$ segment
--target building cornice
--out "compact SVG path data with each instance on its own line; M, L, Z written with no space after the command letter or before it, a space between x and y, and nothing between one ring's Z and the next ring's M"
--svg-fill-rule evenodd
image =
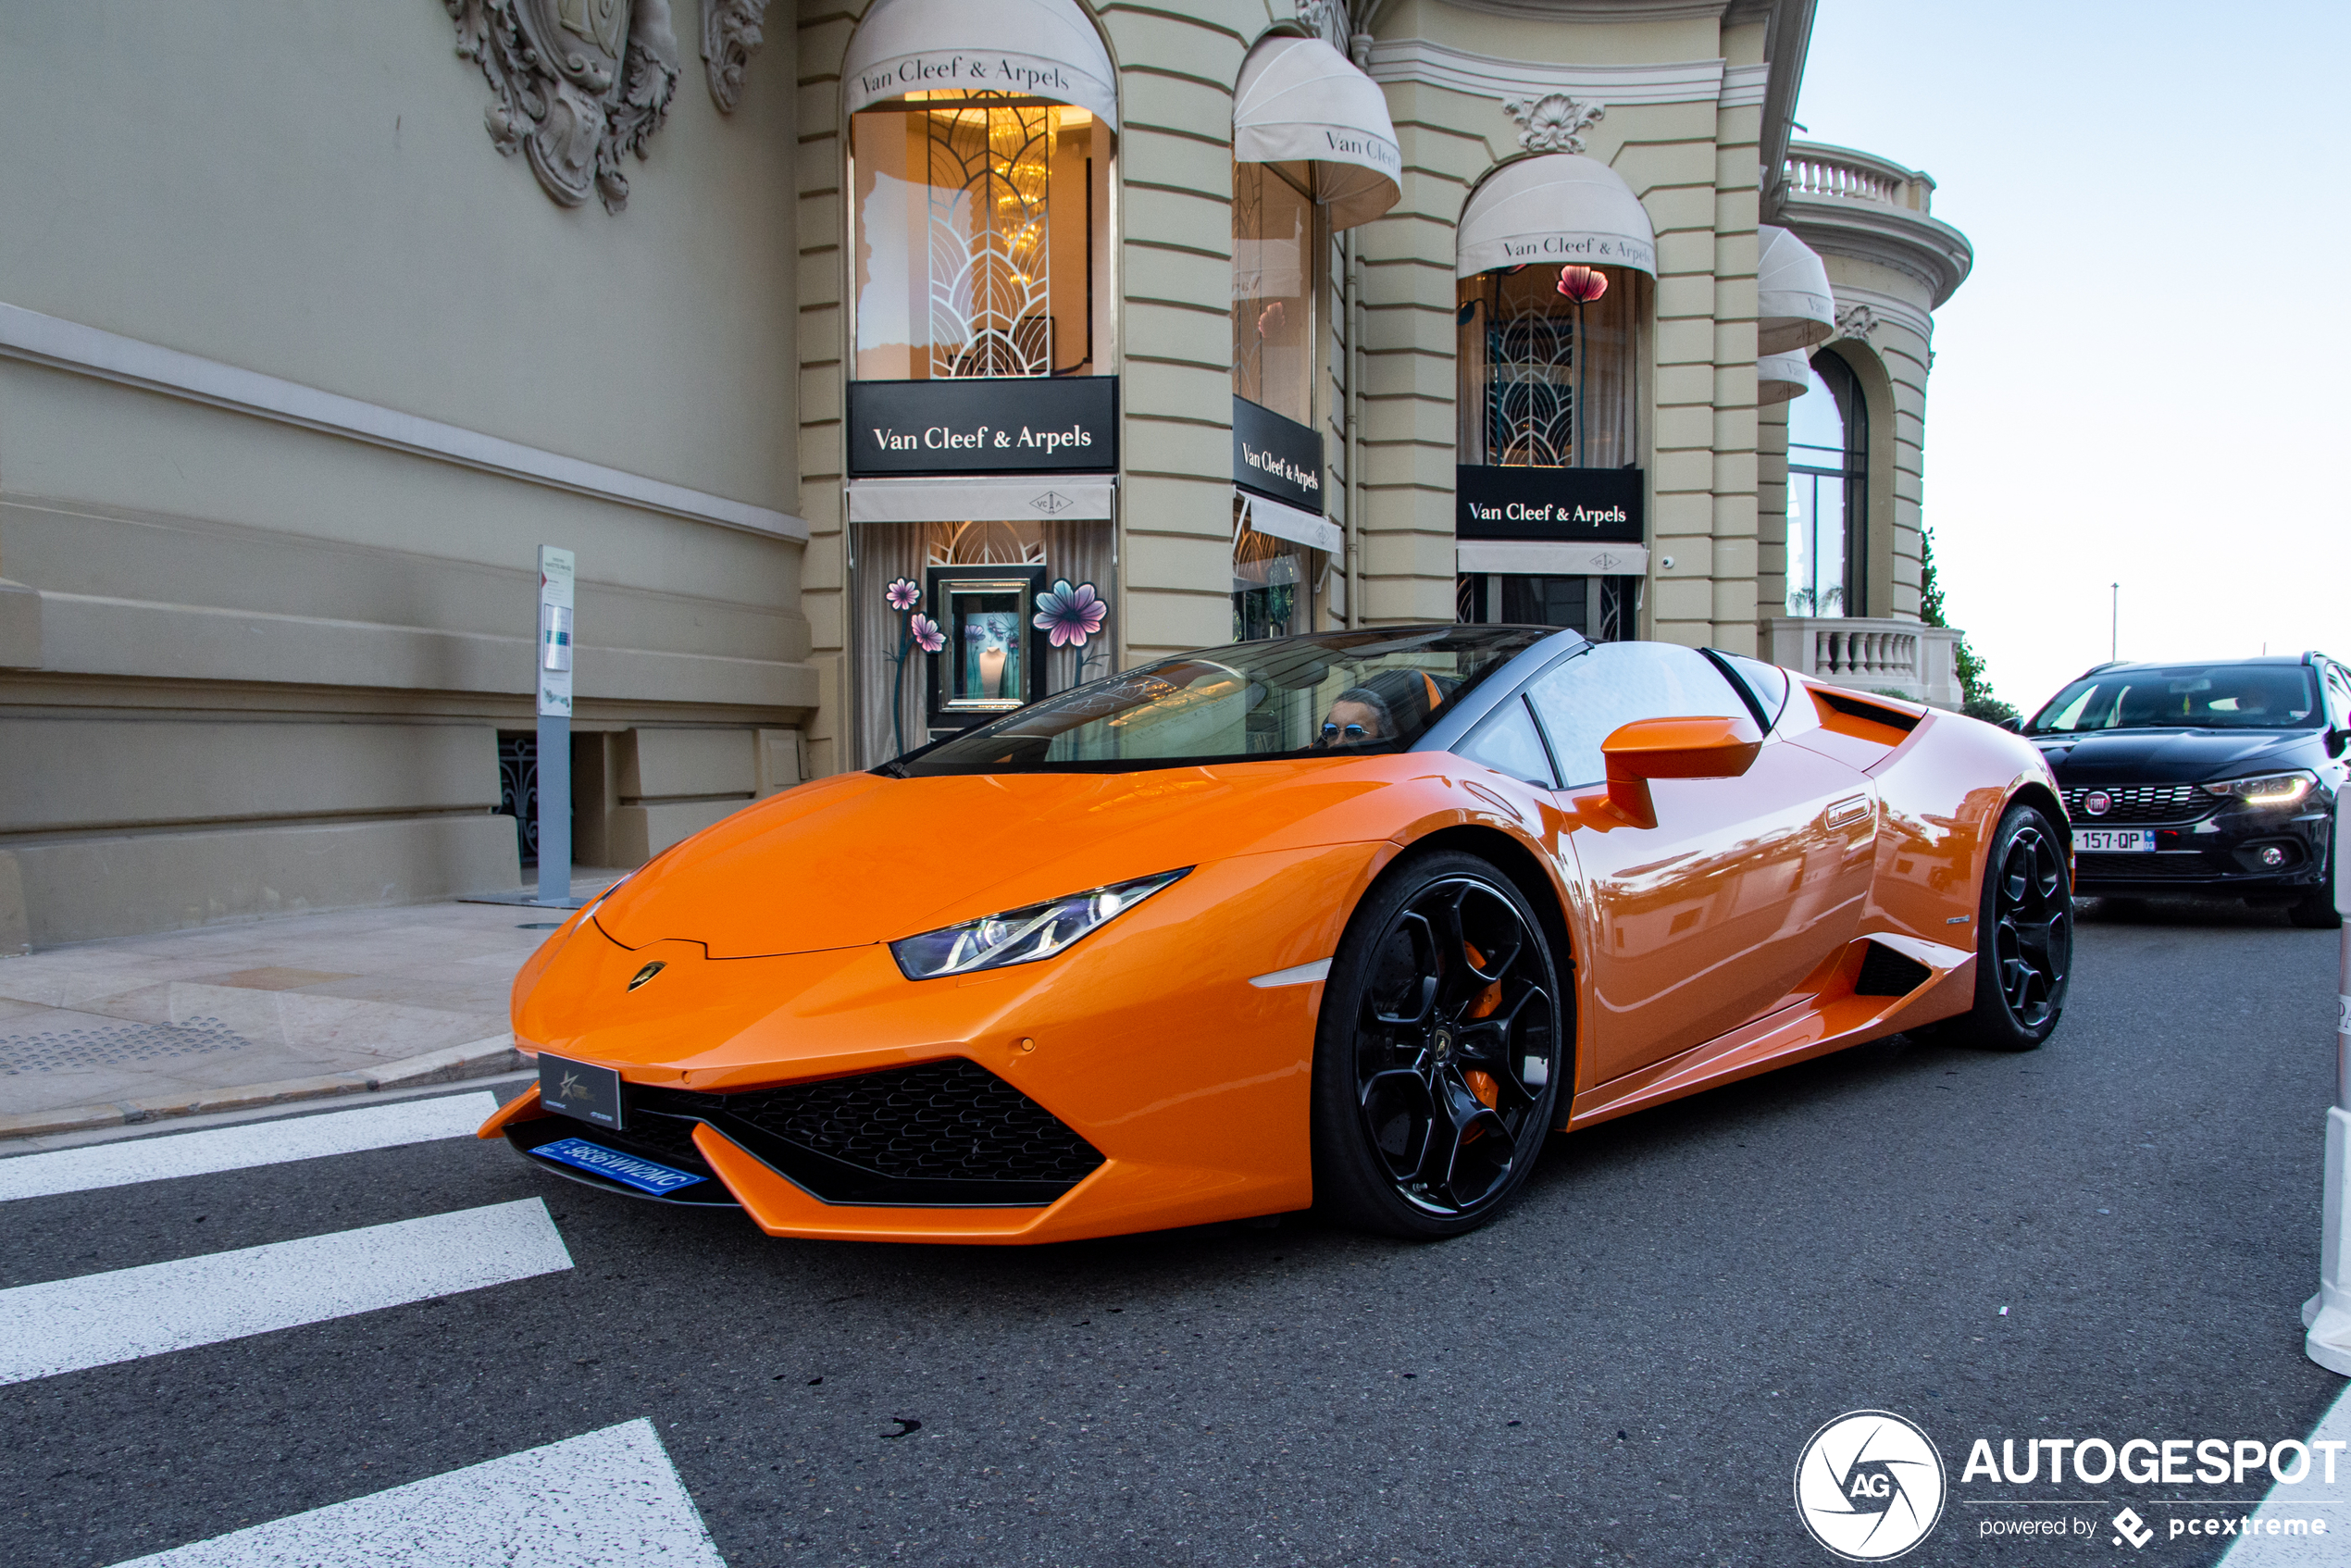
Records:
M1460 9L1522 19L1591 21L1648 21L1722 19L1731 7L1735 0L1445 0L1446 4Z
M1727 68L1722 59L1626 65L1566 64L1487 56L1420 38L1383 40L1372 44L1369 74L1381 83L1415 82L1476 96L1512 99L1557 92L1611 106L1722 101L1728 87L1746 98L1757 87L1752 68Z
M58 368L642 509L805 542L811 531L802 518L419 417L0 302L0 356Z
M1940 307L1967 278L1973 263L1972 245L1958 229L1921 213L1870 201L1818 196L1789 199L1784 203L1778 218L1816 252L1885 266L1916 280L1927 290L1931 308Z

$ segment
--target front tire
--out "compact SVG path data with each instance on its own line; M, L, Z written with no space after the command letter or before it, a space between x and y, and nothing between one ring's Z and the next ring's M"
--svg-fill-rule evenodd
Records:
M1557 966L1534 908L1508 877L1483 858L1441 851L1408 859L1385 876L1356 910L1335 958L1321 1010L1313 1070L1312 1144L1317 1206L1343 1224L1411 1239L1439 1239L1474 1229L1497 1214L1526 1180L1550 1126L1569 1057Z
M2057 1027L2070 981L2073 923L2069 863L2059 830L2040 807L2020 803L2002 817L1987 857L1977 917L1978 940L1974 1002L1971 1010L1925 1031L1937 1042L2013 1052L2037 1049Z

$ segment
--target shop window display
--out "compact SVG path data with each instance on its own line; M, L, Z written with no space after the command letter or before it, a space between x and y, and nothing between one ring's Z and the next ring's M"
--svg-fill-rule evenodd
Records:
M1313 332L1315 207L1304 186L1305 167L1238 163L1234 166L1232 318L1235 393L1302 426L1313 422Z
M1643 273L1621 268L1532 265L1480 273L1457 283L1458 453L1462 464L1504 467L1625 467L1639 462L1639 326L1652 283ZM1598 642L1637 636L1638 577L1482 573L1457 578L1457 619L1467 624L1537 624L1575 629Z

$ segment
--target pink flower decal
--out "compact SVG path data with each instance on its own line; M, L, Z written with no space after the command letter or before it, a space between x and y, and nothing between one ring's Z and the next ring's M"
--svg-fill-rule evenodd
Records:
M1033 617L1033 626L1047 632L1053 647L1070 646L1084 647L1090 637L1101 633L1108 610L1090 582L1073 588L1067 579L1058 579L1051 590L1037 596L1037 613Z
M885 591L891 609L902 612L913 609L921 598L921 590L913 580L902 578L891 581Z
M917 647L927 653L938 653L944 646L944 635L938 623L918 613L910 616L908 626L909 633Z
M1562 268L1557 286L1558 292L1579 305L1596 301L1606 292L1608 286L1607 277L1596 268L1587 266L1571 265Z

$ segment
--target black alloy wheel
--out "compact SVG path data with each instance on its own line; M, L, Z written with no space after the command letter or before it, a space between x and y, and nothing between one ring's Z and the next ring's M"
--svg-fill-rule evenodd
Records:
M1979 933L1974 1004L1971 1011L1923 1032L1947 1042L2019 1052L2036 1048L2051 1035L2061 1014L2071 975L2073 915L2069 861L2058 830L2039 807L2021 803L2010 809L1998 825L1987 861L1978 915Z
M1315 1158L1317 1202L1350 1224L1412 1238L1437 1238L1475 1228L1499 1211L1527 1176L1549 1128L1564 1067L1562 1012L1555 964L1536 914L1508 877L1476 856L1442 852L1410 861L1390 873L1360 907L1336 958L1323 1006L1315 1064Z

